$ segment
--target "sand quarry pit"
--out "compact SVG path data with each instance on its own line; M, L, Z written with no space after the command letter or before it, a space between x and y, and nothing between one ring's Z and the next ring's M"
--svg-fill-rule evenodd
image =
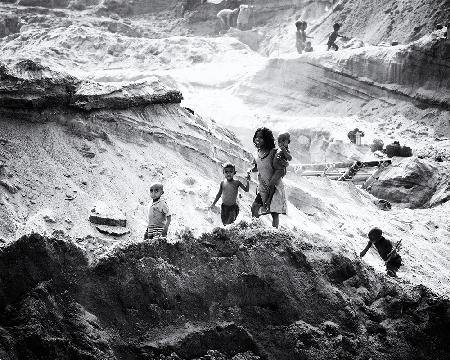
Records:
M336 2L256 1L255 27L244 32L233 28L219 37L214 16L226 4L168 1L134 1L1 3L0 62L0 360L29 359L448 359L449 349L450 301L450 201L449 43L431 22L444 22L438 3L388 2L376 5L377 11L350 0ZM291 134L292 163L284 180L289 214L282 216L280 229L271 228L269 216L251 219L250 207L257 187L253 178L249 193L242 192L238 199L241 211L235 225L222 227L219 208L209 209L223 177L221 164L229 160L237 165L237 178L243 179L253 154L252 134L260 125ZM412 157L392 157L390 165L379 169L369 181L335 181L332 176L306 176L311 169L324 169L329 163L377 160L370 147L375 138L389 144L396 140L411 147ZM174 216L166 240L143 241L150 182L161 181ZM396 280L386 276L383 262L372 248L362 260L358 255L367 243L367 232L378 225L389 240L402 240L403 265ZM298 17L307 18L315 52L297 55L293 23ZM353 40L339 40L340 51L326 52L326 36L334 21L343 23L342 32ZM361 147L349 142L346 133L358 126L365 133ZM380 206L380 199L390 201L390 208ZM425 24L410 29L409 22Z

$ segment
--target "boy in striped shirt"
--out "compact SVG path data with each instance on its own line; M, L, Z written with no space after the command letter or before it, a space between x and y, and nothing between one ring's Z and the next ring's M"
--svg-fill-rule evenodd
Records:
M150 187L150 196L153 201L148 207L148 226L144 236L144 240L167 235L168 230L171 220L171 214L165 199L160 197L164 194L163 185L160 183L153 183Z

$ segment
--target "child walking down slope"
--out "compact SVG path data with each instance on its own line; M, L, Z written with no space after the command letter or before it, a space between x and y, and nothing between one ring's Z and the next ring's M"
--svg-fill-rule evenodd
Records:
M215 199L210 208L213 208L221 196L222 197L221 214L221 218L223 225L231 224L235 221L239 213L239 207L236 202L238 193L239 187L243 189L245 192L249 192L249 185L250 175L248 172L246 179L247 181L245 186L240 181L233 178L236 173L235 166L231 163L228 162L223 165L223 172L225 179L220 183L220 187Z

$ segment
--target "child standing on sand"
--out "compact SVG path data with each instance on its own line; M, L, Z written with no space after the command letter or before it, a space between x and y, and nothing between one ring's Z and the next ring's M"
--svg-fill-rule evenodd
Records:
M159 236L166 236L168 231L169 226L171 221L171 214L165 199L161 197L164 193L163 186L161 183L153 183L150 187L150 196L153 201L149 204L148 209L148 224L147 229L144 235L144 240L148 239L152 239Z
M239 208L236 202L239 188L240 186L245 192L249 192L249 186L250 174L248 173L246 178L247 182L245 186L238 180L233 178L236 173L235 166L231 163L228 162L223 165L223 172L225 179L220 183L220 187L215 199L211 206L213 208L221 196L222 197L221 216L223 225L231 224L235 221L239 213Z
M275 142L272 131L267 128L263 127L257 129L253 137L253 142L257 150L249 172L258 172L258 190L257 195L252 205L252 217L258 217L263 214L260 213L260 209L267 201L269 190L269 183L274 171L273 163L276 150L275 147ZM274 194L270 206L269 212L272 217L272 226L278 229L279 223L279 214L287 214L287 204L283 181L280 179L276 185Z

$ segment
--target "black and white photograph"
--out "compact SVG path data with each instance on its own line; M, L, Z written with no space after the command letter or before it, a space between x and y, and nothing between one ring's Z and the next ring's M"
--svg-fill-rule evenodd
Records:
M0 360L450 360L450 0L0 0Z

